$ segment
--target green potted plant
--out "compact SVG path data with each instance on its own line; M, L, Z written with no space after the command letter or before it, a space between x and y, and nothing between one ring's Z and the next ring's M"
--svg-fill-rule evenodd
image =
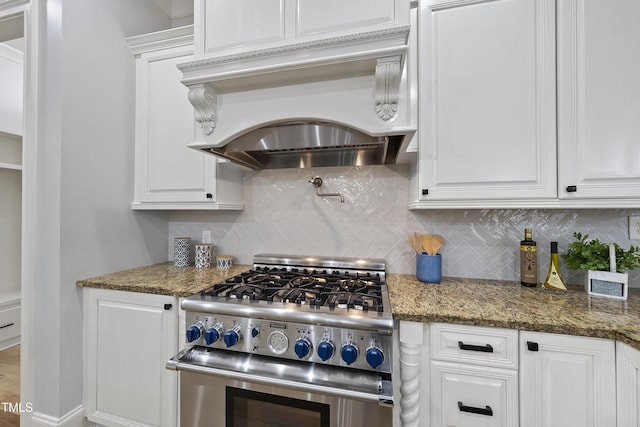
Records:
M583 269L588 271L585 286L587 293L622 299L626 299L628 291L628 271L640 266L638 258L640 254L640 247L635 247L631 245L629 249L625 250L615 243L609 244L603 243L596 239L589 240L589 235L573 232L574 241L569 244L566 252L562 256L568 268L575 270Z

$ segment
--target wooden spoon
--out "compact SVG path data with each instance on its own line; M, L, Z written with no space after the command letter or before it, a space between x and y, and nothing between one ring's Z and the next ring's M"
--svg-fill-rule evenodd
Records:
M444 242L444 238L440 235L433 235L432 242L432 250L433 254L431 255L436 255L442 246Z
M434 237L430 234L422 234L421 237L421 242L425 252L429 255L433 255L432 252L432 237Z
M412 247L416 252L417 253L421 253L422 251L422 247L420 242L415 238L415 234L407 237L408 242L409 242Z

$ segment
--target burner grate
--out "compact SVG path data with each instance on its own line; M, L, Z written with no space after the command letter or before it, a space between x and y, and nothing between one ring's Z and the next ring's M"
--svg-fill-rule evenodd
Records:
M287 304L308 305L312 307L327 307L331 309L352 309L366 311L384 311L382 292L383 279L380 274L310 269L267 267L255 267L255 268L214 286L202 294L207 295L242 300L277 302Z

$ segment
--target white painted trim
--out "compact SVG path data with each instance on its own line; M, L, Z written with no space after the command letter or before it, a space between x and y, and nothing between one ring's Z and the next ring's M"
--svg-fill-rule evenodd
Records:
M500 200L490 199L465 200L462 196L460 199L442 200L421 200L410 202L408 206L409 210L428 209L600 209L627 208L631 209L640 208L640 199L570 199L504 199ZM424 196L428 199L429 196Z
M0 43L0 56L9 60L17 63L21 65L24 63L24 54L18 50L4 43Z
M23 170L22 169L22 165L9 163L0 162L0 169Z
M31 427L83 427L84 425L83 406L81 405L59 418L36 412L32 413Z

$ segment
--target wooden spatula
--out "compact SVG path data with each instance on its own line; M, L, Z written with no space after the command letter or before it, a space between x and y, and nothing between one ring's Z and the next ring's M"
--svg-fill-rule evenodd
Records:
M430 234L422 234L421 236L421 240L422 246L425 252L429 255L433 255L432 250L432 237L434 237Z
M422 252L422 245L420 241L417 237L417 233L414 233L414 234L407 237L408 242L409 242L412 247L418 254Z
M442 246L444 242L444 238L440 235L433 235L431 245L432 253L433 251L432 255L436 255Z

